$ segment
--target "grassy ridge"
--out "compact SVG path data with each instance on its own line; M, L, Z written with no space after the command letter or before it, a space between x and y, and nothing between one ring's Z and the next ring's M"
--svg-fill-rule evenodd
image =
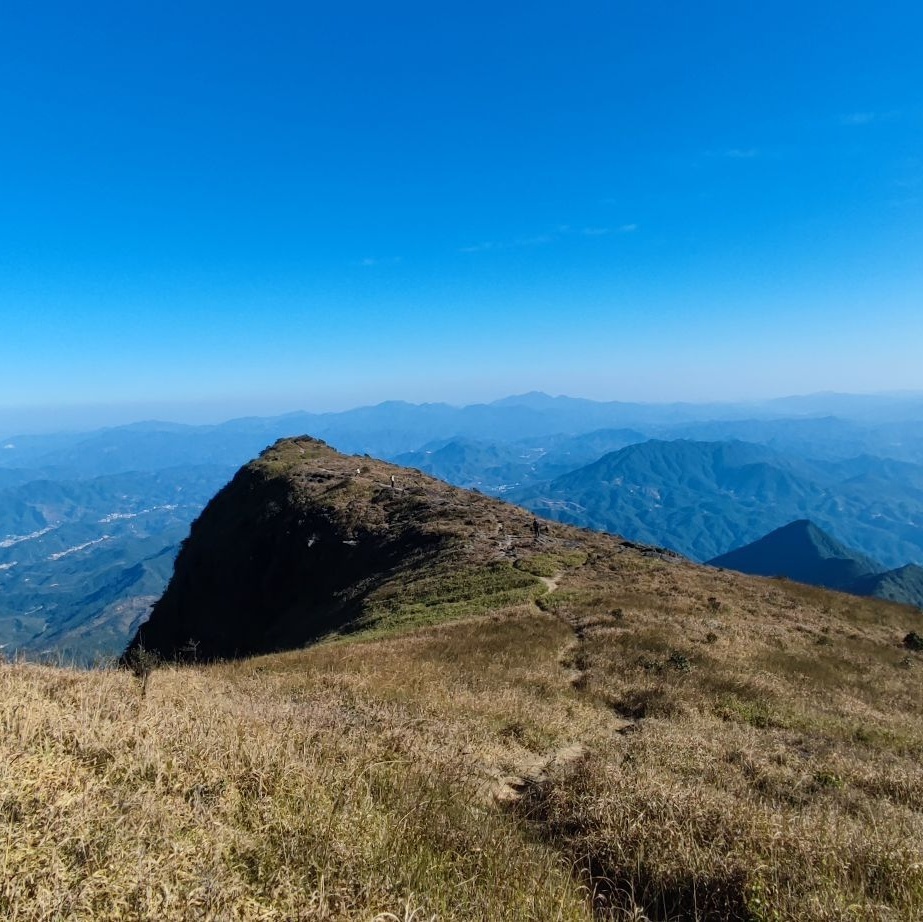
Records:
M502 530L479 508L461 513L470 532L443 560L401 573L369 594L363 623L349 641L211 666L157 669L144 685L128 672L85 673L24 664L0 665L0 918L17 920L152 919L578 920L909 921L923 917L923 654L903 639L920 625L920 613L905 607L694 566L627 547L610 537L549 528L539 539ZM468 546L487 549L480 568Z

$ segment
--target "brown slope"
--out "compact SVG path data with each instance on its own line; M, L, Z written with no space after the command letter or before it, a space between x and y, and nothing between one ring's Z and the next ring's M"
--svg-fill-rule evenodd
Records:
M204 510L181 549L169 587L128 648L142 647L168 658L224 658L299 647L333 631L347 631L404 621L418 623L484 611L540 595L546 588L522 564L532 556L561 554L588 543L615 551L625 547L619 539L545 522L538 542L533 533L534 516L515 506L454 487L423 474L364 457L342 455L316 439L304 438L281 440L241 470Z

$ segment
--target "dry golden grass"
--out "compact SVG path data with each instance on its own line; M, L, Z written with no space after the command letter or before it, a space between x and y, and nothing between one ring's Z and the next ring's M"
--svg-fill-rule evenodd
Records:
M577 630L583 692L634 723L619 744L598 748L588 761L533 792L530 804L547 831L576 860L586 855L585 871L615 892L602 895L615 905L640 904L653 917L737 919L917 919L923 917L923 779L918 766L923 750L923 699L919 656L909 656L900 641L921 616L912 610L777 581L759 580L688 565L635 560L612 569L611 561L597 560L594 569L542 602Z
M80 673L26 665L5 666L0 673L2 745L0 752L0 917L7 919L372 919L390 911L397 918L587 918L585 901L559 854L520 835L519 822L500 813L484 793L476 759L459 756L462 735L440 733L437 695L422 709L402 700L400 686L377 682L358 646L336 652L332 661L316 654L200 670L158 669L142 699L137 681L128 672ZM412 689L437 678L422 662L415 673L399 670ZM472 746L489 732L469 735Z
M234 663L156 670L146 687L121 670L86 673L22 664L0 666L0 917L7 919L511 919L915 920L923 917L923 654L905 651L900 639L919 623L919 614L901 607L642 556L589 535L583 553L561 558L556 591L505 609L394 636L363 637ZM543 576L549 568L545 556L530 566Z

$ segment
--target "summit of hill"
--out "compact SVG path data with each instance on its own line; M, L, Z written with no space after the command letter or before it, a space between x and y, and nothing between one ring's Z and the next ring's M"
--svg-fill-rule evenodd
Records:
M809 520L802 519L787 524L756 541L711 560L710 564L756 575L773 576L784 576L797 581L851 592L859 578L882 573L885 568L870 558L847 547Z
M843 544L809 520L798 520L776 530L756 541L713 559L708 564L755 575L782 576L796 581L839 590L858 595L871 596L923 608L923 567L913 564L889 570L878 562Z
M555 569L555 561L577 551L623 552L630 547L620 539L538 520L519 507L444 483L417 470L395 466L366 456L341 454L317 439L304 437L280 440L247 465L212 499L192 526L176 560L174 574L148 620L138 630L131 644L172 659L194 650L197 658L226 658L300 647L327 635L386 630L481 613L513 603L529 602L545 589L538 573Z

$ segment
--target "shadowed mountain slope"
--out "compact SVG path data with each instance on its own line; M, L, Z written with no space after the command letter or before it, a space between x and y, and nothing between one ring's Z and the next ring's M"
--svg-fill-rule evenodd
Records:
M723 567L754 575L783 576L801 582L850 592L860 578L882 573L885 569L873 560L850 549L804 518L777 529L759 540L708 561L713 566Z
M298 647L331 632L352 632L466 615L533 598L545 590L538 576L524 570L523 563L537 553L562 553L589 540L580 530L546 523L539 539L534 535L534 516L519 508L368 457L342 455L321 442L307 437L280 441L243 469L217 494L194 523L176 561L174 575L148 621L140 627L131 644L171 658L194 652L200 658L230 657ZM623 544L611 536L593 536L594 543Z
M870 574L859 579L850 591L860 594L913 605L923 609L923 568L915 564L910 564L903 567L876 574Z
M782 527L756 541L708 561L709 565L754 575L781 576L804 583L839 590L858 595L871 596L923 608L923 567L913 564L891 570L841 543L808 520L799 520Z

